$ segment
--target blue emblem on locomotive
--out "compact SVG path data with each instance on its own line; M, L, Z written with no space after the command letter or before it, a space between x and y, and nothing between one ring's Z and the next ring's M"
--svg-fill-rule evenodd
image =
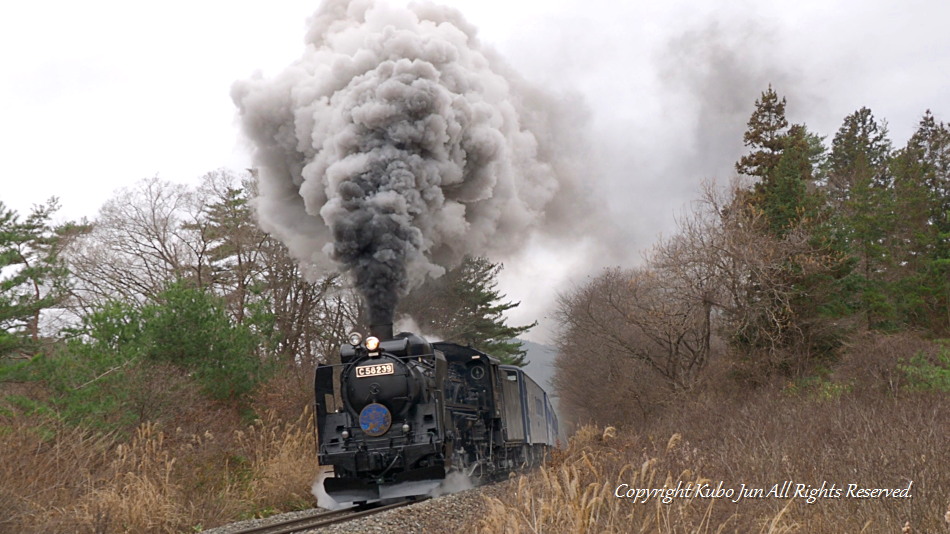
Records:
M386 433L389 429L392 422L392 418L389 410L381 404L377 403L371 403L362 409L359 418L360 427L366 435L373 437L377 437Z

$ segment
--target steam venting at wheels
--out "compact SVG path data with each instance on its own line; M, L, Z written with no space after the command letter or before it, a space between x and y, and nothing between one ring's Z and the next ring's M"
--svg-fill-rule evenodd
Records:
M234 83L232 90L243 132L252 145L259 182L256 207L261 227L284 242L304 266L320 272L332 262L349 273L368 305L371 324L391 324L398 299L428 276L437 277L468 254L504 259L518 253L535 232L567 240L582 232L591 212L581 193L577 135L573 135L585 114L572 101L532 88L477 39L476 30L455 10L426 3L404 8L371 1L329 0L310 18L302 57L274 77L259 75Z

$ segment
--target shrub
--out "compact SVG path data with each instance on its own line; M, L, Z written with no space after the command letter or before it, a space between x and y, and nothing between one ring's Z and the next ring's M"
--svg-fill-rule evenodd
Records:
M188 288L183 282L176 282L168 287L159 297L159 304L147 307L144 314L143 330L145 339L145 354L152 360L170 362L193 372L204 392L214 399L225 400L242 400L247 398L266 375L267 368L257 353L261 340L256 333L246 326L232 323L221 300L201 290Z
M903 364L898 367L906 374L912 388L917 390L928 391L950 392L950 345L945 344L940 351L931 357L923 352L918 352L907 364Z

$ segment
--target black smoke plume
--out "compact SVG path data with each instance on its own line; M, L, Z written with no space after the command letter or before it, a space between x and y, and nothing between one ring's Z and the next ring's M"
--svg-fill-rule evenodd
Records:
M238 107L244 133L253 143L260 182L256 207L262 227L285 242L293 254L306 265L321 267L329 257L349 272L368 304L371 324L391 323L398 298L427 276L438 276L469 253L502 259L519 250L534 231L569 239L586 229L592 218L583 197L576 155L581 144L578 134L584 114L574 103L530 87L477 39L475 30L454 10L425 3L401 9L370 0L327 0L310 21L302 57L272 79L259 76L233 84L232 97Z

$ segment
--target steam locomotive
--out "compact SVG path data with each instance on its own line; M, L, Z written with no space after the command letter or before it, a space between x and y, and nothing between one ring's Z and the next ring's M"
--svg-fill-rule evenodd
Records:
M539 464L548 448L557 443L558 421L545 391L518 367L500 364L498 359L473 348L446 342L431 343L417 335L406 332L393 336L391 325L373 328L368 338L354 332L340 350L341 364L318 365L315 376L315 414L318 437L318 460L321 465L333 467L333 476L324 480L324 491L339 502L359 502L427 494L451 473L458 472L480 483L508 473L512 470Z

